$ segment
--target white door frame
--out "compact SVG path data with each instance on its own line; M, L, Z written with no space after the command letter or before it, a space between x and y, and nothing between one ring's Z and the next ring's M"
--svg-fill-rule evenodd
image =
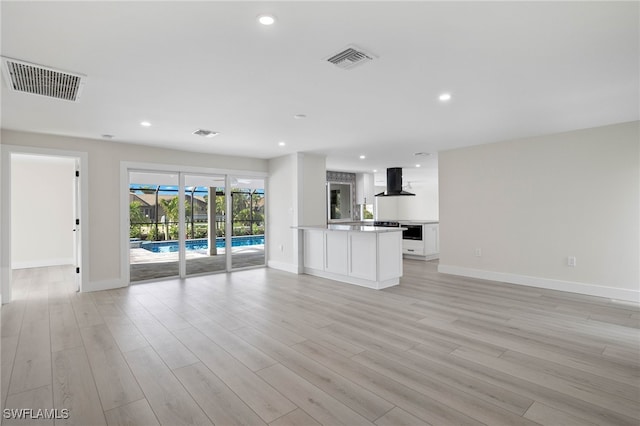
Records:
M89 190L88 175L88 153L82 152L24 146L6 145L0 145L1 165L0 188L1 186L0 236L0 284L2 304L9 303L12 299L12 290L11 286L12 274L11 241L12 220L11 213L11 154L27 154L44 156L61 157L76 159L80 169L80 190L79 211L80 227L77 232L81 232L79 256L80 261L79 288L81 292L84 284L88 282L89 272L89 235L88 194Z
M211 168L192 166L137 162L121 161L120 166L120 226L121 248L121 280L125 286L130 285L130 269L129 252L130 248L129 235L129 172L149 172L174 173L179 176L179 198L180 206L179 233L181 242L185 237L184 211L184 174L220 176L224 175L226 188L230 183L230 176L236 176L262 178L266 181L269 173L262 172ZM179 278L186 278L186 266L184 260L185 256L183 244L180 245ZM226 255L227 272L231 271L231 255ZM227 249L226 253L230 253L231 239L227 239ZM230 215L227 214L227 229L230 229ZM227 201L227 213L230 212L230 197ZM266 242L265 244L265 267L266 265Z

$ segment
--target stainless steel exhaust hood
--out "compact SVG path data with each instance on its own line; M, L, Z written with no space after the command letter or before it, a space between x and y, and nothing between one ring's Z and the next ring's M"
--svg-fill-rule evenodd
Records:
M415 196L415 194L402 190L402 168L397 167L393 168L387 168L387 187L386 191L374 195L376 196Z

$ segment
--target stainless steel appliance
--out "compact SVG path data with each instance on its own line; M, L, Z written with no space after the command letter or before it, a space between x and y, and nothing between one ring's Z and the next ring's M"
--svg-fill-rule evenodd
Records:
M403 223L396 221L374 221L374 226L389 227L398 227L407 228L403 230L403 239L406 240L423 241L423 228L422 224L417 224Z
M403 232L403 240L408 240L423 241L423 224L402 224L401 222L400 227L406 228Z

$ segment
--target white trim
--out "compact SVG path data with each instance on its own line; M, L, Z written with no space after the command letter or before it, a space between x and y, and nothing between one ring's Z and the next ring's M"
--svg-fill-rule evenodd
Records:
M52 259L46 259L30 261L25 261L21 262L13 261L12 264L12 269L22 269L44 267L52 266L71 265L75 265L75 258L54 258Z
M286 263L288 262L272 261L268 261L267 263L267 267L270 268L287 272L295 274L300 274L303 272L299 271L298 272L298 267L296 264Z
M265 172L211 168L192 166L155 163L121 161L121 167L124 166L129 171L154 172L152 171L165 172L180 172L188 174L222 175L231 175L235 176L242 175L242 177L267 177L269 173Z
M72 151L26 146L0 144L1 181L0 202L0 216L1 220L0 228L0 276L2 303L8 303L12 301L11 290L11 211L10 207L11 183L11 154L26 154L74 158L79 160L80 176L80 212L79 216L81 229L81 256L80 291L88 291L89 267L89 193L88 152Z
M398 277L392 278L385 280L374 280L364 279L346 275L329 272L305 267L303 272L306 274L320 277L336 281L360 286L372 289L378 290L394 286L399 284L400 278Z
M115 279L113 280L93 281L89 283L91 288L90 290L84 290L87 292L100 291L119 288L126 287L127 283L120 280Z
M120 161L120 166L120 265L120 282L130 284L130 260L129 215L129 169L125 162Z
M225 202L227 207L226 216L226 229L231 229L231 212L232 206L230 189L231 177L254 178L264 179L265 199L265 264L255 266L263 267L267 266L267 239L266 212L267 192L266 188L268 172L223 169L154 163L120 161L120 236L121 242L120 256L121 272L119 282L130 284L130 275L129 252L130 248L129 239L129 181L131 172L151 173L155 172L164 173L176 173L179 177L178 187L180 204L179 208L180 216L180 240L184 239L186 232L184 216L184 175L225 176ZM180 268L179 277L187 278L185 261L179 260ZM237 270L232 268L232 255L227 255L226 260L226 272ZM226 238L226 252L231 254L231 238ZM184 248L181 244L179 258L185 259Z
M446 265L440 264L438 267L438 272L442 273L509 283L581 294L640 303L640 291L618 288L602 286L591 284L538 277L528 276L510 273L499 272L482 270L451 265Z

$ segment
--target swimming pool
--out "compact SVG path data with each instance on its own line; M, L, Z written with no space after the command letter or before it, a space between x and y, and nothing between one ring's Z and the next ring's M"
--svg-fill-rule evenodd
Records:
M145 241L140 244L140 248L156 253L160 253L179 252L179 246L177 241L155 241L147 242ZM236 236L232 237L232 247L247 246L260 245L264 245L264 235L255 235L251 236ZM185 242L187 251L195 251L208 249L208 239L192 239ZM216 248L225 248L225 243L224 238L216 238Z

